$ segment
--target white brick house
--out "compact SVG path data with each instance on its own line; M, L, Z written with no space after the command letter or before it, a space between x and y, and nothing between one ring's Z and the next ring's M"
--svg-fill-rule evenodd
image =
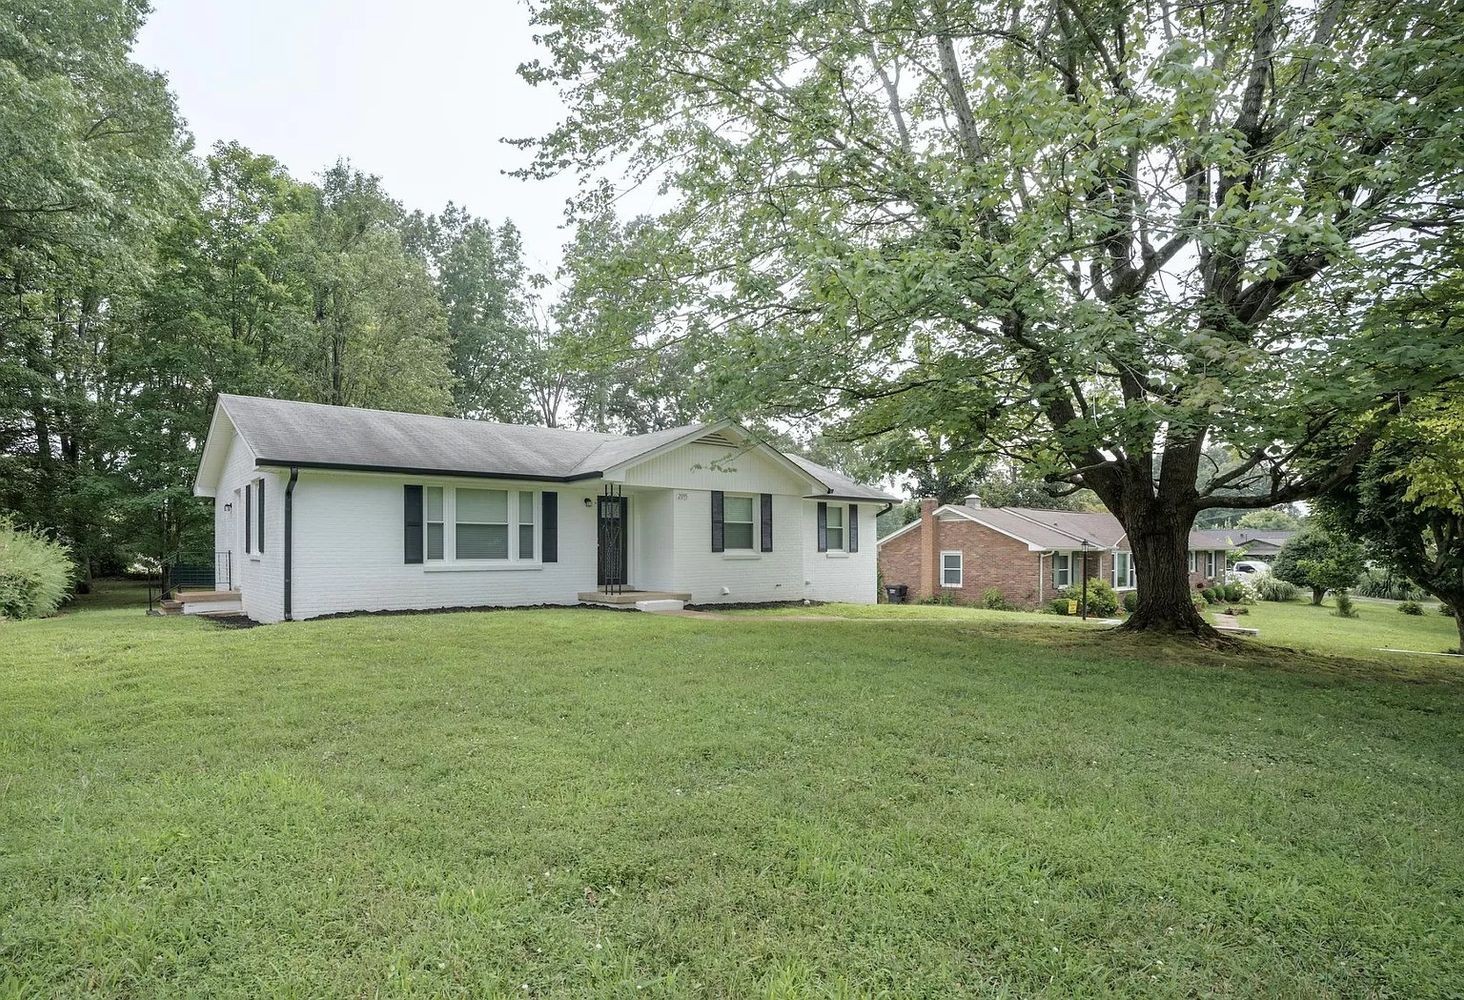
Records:
M680 601L697 604L802 600L876 601L876 515L892 498L809 461L774 450L731 422L686 426L639 436L610 435L221 394L204 448L193 492L215 500L215 550L227 568L216 589L237 592L237 605L251 618L267 623L343 612L516 605Z

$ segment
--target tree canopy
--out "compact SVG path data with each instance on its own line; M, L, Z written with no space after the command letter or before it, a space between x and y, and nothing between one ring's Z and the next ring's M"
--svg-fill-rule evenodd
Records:
M1092 489L1127 527L1140 573L1136 625L1204 630L1184 586L1184 535L1202 510L1261 508L1316 495L1368 454L1391 399L1459 373L1454 344L1366 331L1360 319L1429 261L1458 219L1464 92L1464 22L1455 3L1133 4L827 0L695 8L658 0L604 6L589 0L545 0L532 7L550 58L523 66L526 79L559 87L570 105L567 121L536 143L535 174L629 164L635 179L665 186L677 201L605 274L626 300L646 303L657 322L624 327L623 350L715 337L727 347L716 356L745 381L745 396L779 412L841 418L850 436L877 437L917 427L935 430L942 450L995 448L1071 485ZM1307 465L1306 456L1348 442L1331 470ZM602 188L589 184L581 211L602 210ZM1210 457L1217 443L1234 459L1222 467Z

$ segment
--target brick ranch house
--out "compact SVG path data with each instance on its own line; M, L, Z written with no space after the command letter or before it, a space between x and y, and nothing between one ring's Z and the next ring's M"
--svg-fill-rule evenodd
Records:
M878 563L884 586L907 585L910 601L949 593L957 603L980 604L987 589L996 588L1008 603L1023 608L1040 607L1069 585L1081 583L1085 545L1089 578L1103 578L1121 592L1136 587L1136 573L1124 530L1109 513L1077 512L1018 507L984 508L975 496L968 496L964 504L939 506L934 498L922 498L920 518L878 541ZM1228 554L1234 547L1227 532L1193 531L1190 535L1189 565L1191 585L1225 578Z

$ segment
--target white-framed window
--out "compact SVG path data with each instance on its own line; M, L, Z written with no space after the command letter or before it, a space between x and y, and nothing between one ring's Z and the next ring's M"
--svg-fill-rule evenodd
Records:
M959 551L942 551L941 556L941 586L949 588L959 588L963 586L963 553Z
M467 488L456 488L455 558L460 560L477 559L494 559L505 560L509 558L509 504L510 490Z
M1118 588L1134 588L1136 584L1136 574L1132 554L1128 552L1116 552L1114 556L1113 573L1113 587Z
M829 503L826 514L826 526L827 548L831 551L843 551L845 547L845 509L843 505Z
M535 513L535 494L531 491L518 491L518 533L516 558L523 560L530 560L534 559Z
M1072 579L1072 553L1066 552L1054 552L1052 560L1053 565L1052 576L1054 586L1060 588L1070 586Z
M1206 578L1215 580L1217 571L1217 552L1208 550L1205 554Z
M1197 568L1197 554L1195 550L1189 550L1188 555L1188 569L1191 574L1195 573Z
M423 489L424 510L425 556L428 560L440 561L444 559L445 549L444 488L428 486Z
M756 507L755 498L751 496L725 495L723 501L723 538L724 550L739 550L750 551L754 549Z

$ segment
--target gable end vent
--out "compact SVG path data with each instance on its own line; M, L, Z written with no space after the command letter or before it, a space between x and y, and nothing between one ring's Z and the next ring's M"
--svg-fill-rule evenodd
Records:
M723 432L713 432L702 437L696 440L695 444L728 447L738 447L740 443Z

